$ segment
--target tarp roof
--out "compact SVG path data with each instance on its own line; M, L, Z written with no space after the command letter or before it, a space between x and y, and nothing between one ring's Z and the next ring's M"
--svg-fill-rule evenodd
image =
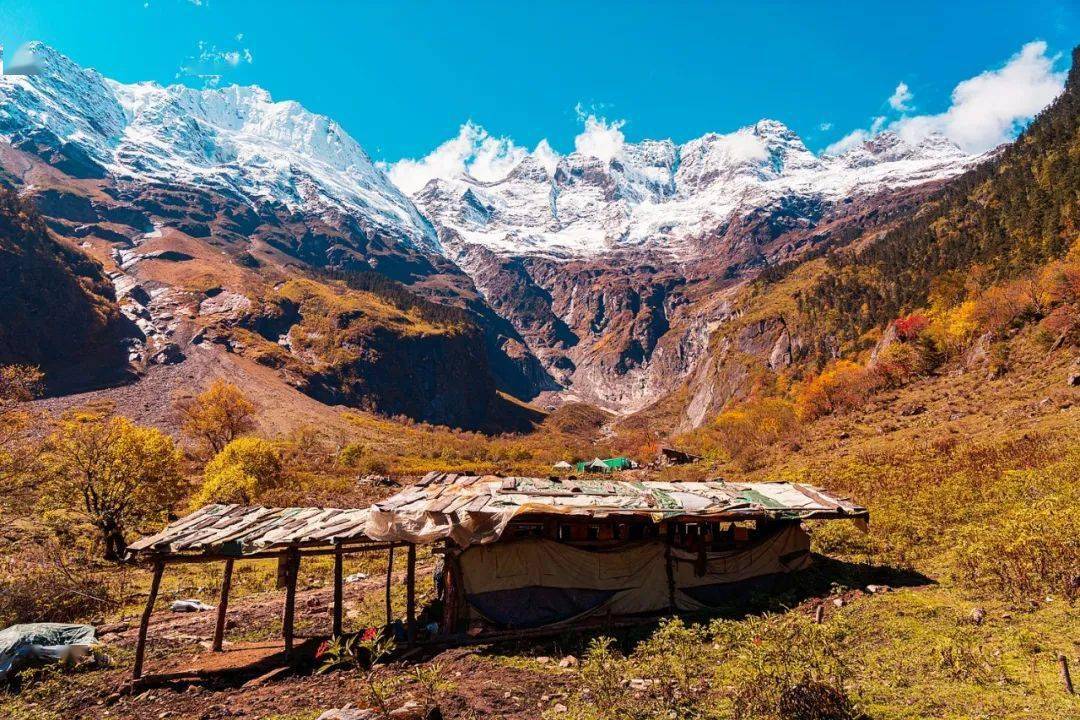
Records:
M128 548L129 553L138 556L176 556L185 554L236 557L278 550L293 546L308 547L327 546L337 542L366 542L365 528L369 513L368 509L342 509L310 507L272 508L253 506L215 504L206 506L170 524L160 532L132 543Z
M280 552L290 547L315 548L351 543L392 542L429 543L448 538L463 546L496 541L512 519L526 515L563 515L584 518L634 517L656 521L675 519L690 521L714 520L868 518L866 509L812 486L784 483L673 482L590 479L562 480L525 477L478 476L430 473L418 483L368 508L346 509L311 507L273 508L237 505L210 505L176 521L158 533L130 544L129 555L140 558L239 557Z
M519 477L477 476L430 473L420 483L372 506L366 531L369 537L376 540L425 543L449 537L462 546L495 541L513 518L528 514L563 515L592 518L637 517L659 521L667 519L706 520L738 520L762 518L806 519L811 518L868 518L867 509L808 485L781 483L676 482L577 479L565 480Z

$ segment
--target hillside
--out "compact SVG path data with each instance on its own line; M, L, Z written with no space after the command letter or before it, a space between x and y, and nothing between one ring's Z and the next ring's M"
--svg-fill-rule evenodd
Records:
M81 251L54 236L37 213L10 189L0 188L0 308L0 364L29 363L54 368L87 355L108 354L112 349L120 315L112 287L101 265Z

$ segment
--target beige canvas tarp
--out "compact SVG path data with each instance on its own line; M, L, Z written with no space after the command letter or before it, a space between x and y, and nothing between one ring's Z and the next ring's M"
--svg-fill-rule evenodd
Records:
M532 538L469 547L458 555L464 603L459 617L470 620L483 619L503 626L533 627L577 620L592 615L631 615L671 610L673 600L677 610L692 611L715 606L747 589L745 581L803 569L810 563L809 537L797 523L785 523L750 547L736 551L707 553L702 575L698 554L668 547L663 540L648 540L605 551L587 550L548 539ZM668 565L670 558L673 583L669 582Z
M809 485L786 483L678 482L479 476L431 473L417 484L371 506L365 532L371 540L425 544L448 539L460 547L497 542L511 521L526 516L570 516L580 518L646 518L658 523L670 519L727 521L757 519L791 520L840 518L865 519L868 511L854 503Z

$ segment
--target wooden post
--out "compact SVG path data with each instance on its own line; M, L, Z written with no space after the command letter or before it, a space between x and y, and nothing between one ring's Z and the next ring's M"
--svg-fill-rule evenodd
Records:
M234 559L227 559L225 563L221 588L214 636L212 646L212 651L217 652L222 652L229 595L231 588L231 579L234 563Z
M286 560L286 594L283 621L283 634L286 660L290 658L293 649L295 604L296 589L300 559L299 549L292 547L287 551Z
M1069 669L1067 657L1063 654L1059 654L1058 659L1059 669L1065 692L1070 695L1074 694L1074 690Z
M824 605L819 605L815 610L815 624L822 624L824 617Z
M343 553L340 543L336 543L336 551L334 557L334 585L333 608L333 626L332 635L336 638L342 636L343 602Z
M666 531L665 548L664 552L668 591L670 609L673 611L677 610L675 587L674 565L672 551L672 547L674 540L674 534L675 526L667 522Z
M140 621L133 672L133 678L137 680L142 676L144 660L146 639L149 622L158 593L164 568L164 562L159 561L154 564L152 580L146 605Z
M407 630L408 644L411 648L415 643L416 631L415 606L415 573L416 547L414 543L409 543L407 557Z
M393 620L393 616L391 594L391 586L394 561L394 547L392 544L388 551L388 563L386 576L385 599L386 625L389 626Z

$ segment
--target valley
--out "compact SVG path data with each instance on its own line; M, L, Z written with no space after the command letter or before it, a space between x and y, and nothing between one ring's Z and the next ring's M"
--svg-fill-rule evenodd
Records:
M383 718L765 718L772 720L1071 717L1077 697L1064 692L1060 657L1080 668L1080 209L1080 47L1059 95L1002 145L974 154L936 131L917 139L884 127L833 153L812 151L790 127L771 119L685 141L622 141L616 153L580 148L563 155L523 150L498 178L448 172L405 188L335 121L252 85L204 88L111 80L42 43L30 43L38 73L0 76L0 596L0 624L85 621L97 626L106 659L36 670L0 693L1 711L19 720L95 717L294 720ZM528 479L562 475L555 463L626 457L641 467L585 477L565 494L570 507L614 482L786 482L852 497L869 511L870 524L805 520L814 564L764 591L749 589L730 607L533 634L476 622L457 646L405 647L406 584L416 583L424 634L437 635L445 589L444 546L420 546L416 577L381 555L349 557L343 602L349 626L383 641L384 602L397 609L398 645L379 663L327 638L333 558L304 558L295 607L303 659L278 672L283 571L277 558L238 562L226 654L208 652L212 613L171 614L172 600L218 601L221 568L194 563L171 566L155 608L148 665L165 680L146 686L128 683L140 615L153 581L147 567L114 562L126 546L208 502L280 507L367 508L440 473ZM466 507L448 495L423 521L435 526ZM656 462L661 447L687 452L684 465Z

